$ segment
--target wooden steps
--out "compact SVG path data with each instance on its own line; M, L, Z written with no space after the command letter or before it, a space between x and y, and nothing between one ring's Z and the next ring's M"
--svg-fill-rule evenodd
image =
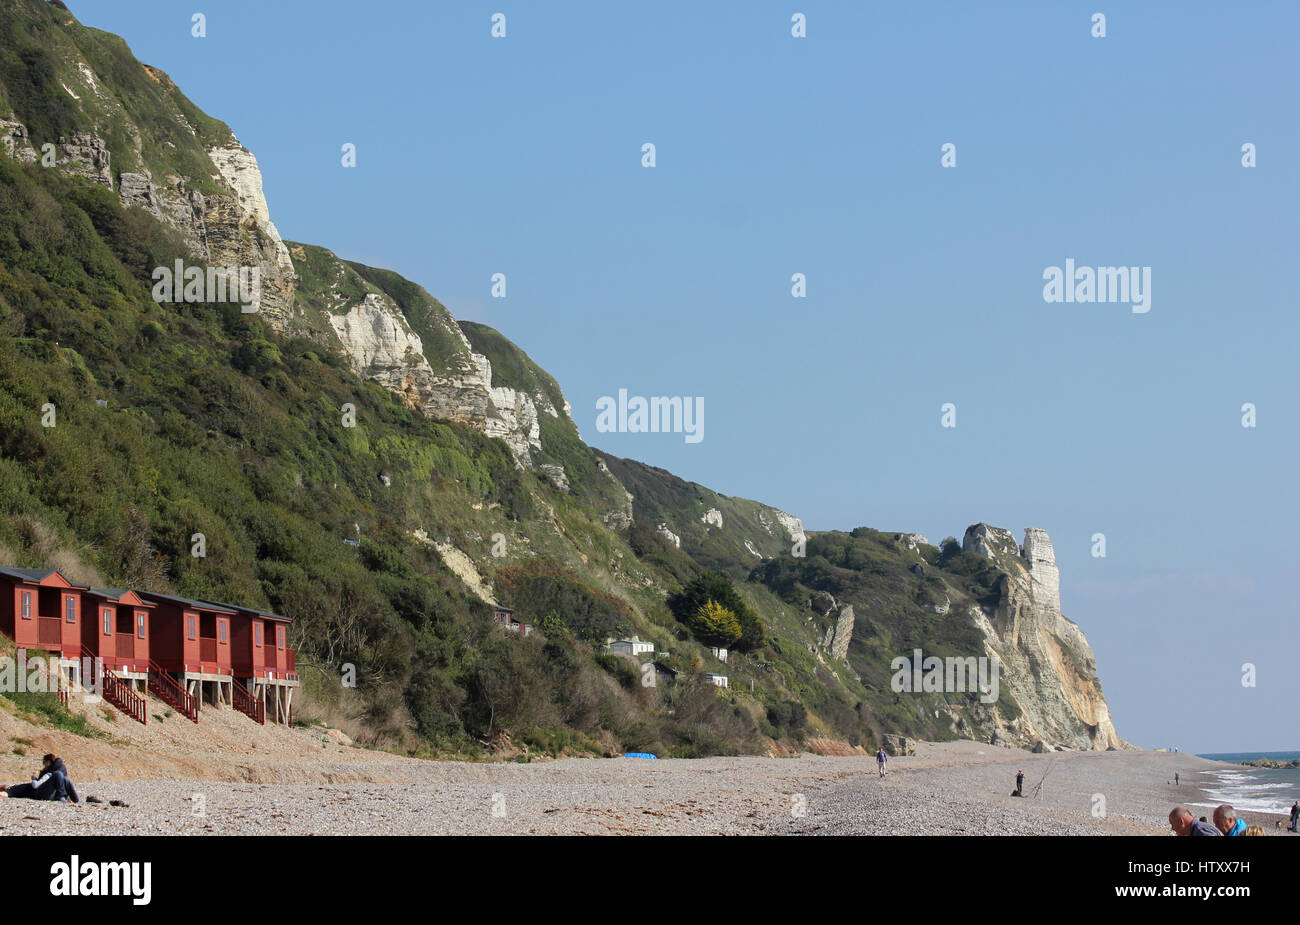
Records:
M188 693L181 685L154 662L150 659L147 675L147 684L149 691L197 725L200 705L200 698Z

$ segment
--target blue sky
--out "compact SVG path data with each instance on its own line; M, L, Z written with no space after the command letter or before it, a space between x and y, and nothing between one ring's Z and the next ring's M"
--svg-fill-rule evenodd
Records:
M199 107L228 123L260 160L273 217L285 238L324 245L344 257L394 269L423 285L458 316L496 326L558 379L590 444L798 514L809 529L871 527L959 537L970 522L1047 528L1056 545L1065 611L1090 637L1119 733L1141 746L1223 751L1300 748L1300 635L1293 584L1297 501L1296 226L1298 138L1294 60L1300 17L1296 4L1026 4L674 3L296 3L73 0L81 22L124 35L139 58L168 72ZM705 397L705 440L688 445L679 434L597 434L594 403L618 392ZM1152 267L1151 311L1135 315L1126 304L1046 304L1042 272L1065 263ZM790 37L792 12L807 14L807 39ZM490 298L490 277L507 274L508 298ZM1240 426L1242 403L1256 403L1258 427ZM495 11L506 13L507 38L489 36ZM1107 14L1105 39L1089 35L1095 10ZM207 15L207 37L190 36L195 9ZM807 298L790 296L794 272L807 274ZM940 167L940 146L956 144L957 167ZM957 405L957 427L939 426L944 402ZM340 166L340 146L357 145L357 167ZM657 167L641 167L642 143L656 144ZM1258 167L1241 167L1243 143L1256 144ZM1095 532L1107 535L1107 558L1089 554ZM1245 662L1256 665L1257 687L1240 684Z

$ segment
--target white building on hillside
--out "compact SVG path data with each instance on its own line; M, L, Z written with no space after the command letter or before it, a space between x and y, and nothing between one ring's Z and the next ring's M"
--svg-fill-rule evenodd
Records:
M637 656L644 654L652 654L654 650L654 644L647 641L641 641L638 636L634 635L628 638L622 639L608 638L604 647L604 652L612 654L623 654Z

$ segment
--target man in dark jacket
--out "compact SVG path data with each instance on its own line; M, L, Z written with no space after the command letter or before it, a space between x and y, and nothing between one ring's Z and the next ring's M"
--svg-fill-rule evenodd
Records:
M1290 813L1290 831L1295 832L1298 830L1298 823L1300 823L1300 801L1296 801L1291 808Z
M78 803L79 799L62 760L53 754L44 755L41 772L32 782L8 786L0 785L0 798L25 798L37 800Z
M1177 836L1217 836L1222 837L1222 833L1213 825L1207 822L1197 820L1188 808L1181 806L1177 806L1169 813L1169 824Z

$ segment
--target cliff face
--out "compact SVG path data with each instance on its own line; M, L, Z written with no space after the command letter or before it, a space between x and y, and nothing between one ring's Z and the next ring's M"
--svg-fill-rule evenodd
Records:
M116 191L124 206L141 209L178 232L196 262L219 267L257 267L260 279L259 315L281 335L307 335L343 352L358 375L376 380L430 417L467 423L505 440L521 465L533 467L532 454L540 447L538 411L557 413L551 402L494 382L489 361L475 352L449 313L431 297L397 298L373 281L391 273L350 266L324 251L339 267L337 273L300 276L289 248L273 222L257 160L225 124L209 118L190 103L165 73L134 60L122 39L83 27L67 14L51 29L50 12L27 0L5 0L6 25L40 36L45 58L67 98L59 101L64 114L59 123L28 125L0 101L0 146L21 163L45 165ZM358 271L369 280L360 287L347 285ZM134 115L145 111L170 118L145 121ZM564 473L551 465L551 478L564 481Z
M1009 722L996 713L989 718L995 726L995 736L1028 747L1040 741L1080 749L1100 749L1125 747L1114 727L1098 680L1094 654L1081 629L1060 612L1059 575L1050 538L1042 528L1027 528L1023 548L1009 531L979 523L968 528L963 539L963 549L992 560L1004 574L998 585L999 598L995 607L972 605L967 612L983 634L988 656L997 656L1001 664L1001 683L1008 688L1022 712Z
M220 192L201 193L193 188L193 178L171 174L159 184L150 172L117 172L112 165L112 156L103 137L85 132L57 138L54 168L116 190L124 206L140 208L179 233L196 261L218 267L257 267L260 279L259 313L273 330L282 335L309 335L341 350L358 375L378 382L430 417L470 424L504 440L522 466L534 467L532 452L541 449L538 408L554 416L559 412L548 399L493 383L490 360L474 351L453 318L440 305L427 321L443 329L440 347L451 341L450 349L430 352L397 301L383 290L362 292L357 299L345 298L336 278L318 281L324 289L311 295L333 304L330 312L317 312L298 298L304 281L297 274L290 250L271 219L256 158L230 134L228 144L206 150ZM41 159L23 123L0 119L0 144L21 163L36 163ZM563 468L549 468L551 479L564 482ZM350 271L331 254L327 256L340 264L339 277Z
M604 454L585 445L558 383L498 331L456 319L433 295L398 274L341 259L324 247L283 241L272 218L257 161L225 125L199 112L162 72L134 61L122 40L89 30L35 0L0 0L0 25L7 33L37 36L57 85L59 118L0 89L0 147L30 171L52 158L50 168L111 191L122 204L173 230L199 264L258 268L262 283L257 320L284 342L305 338L342 357L353 375L375 382L425 418L467 425L436 452L404 454L406 435L379 440L384 467L360 490L362 500L334 518L357 532L382 496L382 526L432 548L478 599L492 599L491 580L500 568L544 553L620 599L643 622L629 626L690 658L691 639L667 617L662 600L704 569L728 573L769 630L767 652L733 654L726 671L757 681L763 704L805 703L821 735L855 739L861 730L936 738L967 737L1033 747L1039 740L1075 748L1121 747L1097 679L1094 656L1080 629L1060 613L1059 577L1050 540L1042 530L1028 529L1023 546L1007 531L980 523L967 529L962 549L989 564L990 594L970 594L970 574L952 570L924 536L868 530L808 535L799 518L766 504L727 496L652 466ZM1004 698L988 706L972 696L929 696L900 702L889 689L889 658L914 647L999 657ZM488 443L502 462L492 474L447 478L438 469L485 455L483 436L500 440L510 453ZM320 477L331 489L381 456L368 450ZM488 538L509 535L509 558L498 559ZM312 474L295 471L283 480L300 492ZM277 432L274 447L295 442Z
M159 179L142 163L135 171L117 169L103 126L89 113L85 113L90 130L46 138L33 138L26 125L11 119L0 119L0 140L9 154L24 163L35 163L81 177L117 192L124 206L139 208L178 231L196 261L219 267L258 267L261 285L260 310L276 330L288 331L296 279L291 258L271 219L262 188L262 177L255 158L229 132L223 146L210 148L203 156L212 174L202 179L170 173ZM76 72L85 83L93 85L101 102L111 98L111 92L82 61ZM138 140L141 134L120 103L114 111L114 128ZM197 186L218 187L204 195Z
M369 292L360 301L346 307L346 312L328 315L328 321L354 371L361 377L374 380L402 397L408 406L434 418L459 421L484 426L490 409L490 368L485 359L468 353L468 344L461 362L435 372L424 353L424 345L390 297L383 293Z

